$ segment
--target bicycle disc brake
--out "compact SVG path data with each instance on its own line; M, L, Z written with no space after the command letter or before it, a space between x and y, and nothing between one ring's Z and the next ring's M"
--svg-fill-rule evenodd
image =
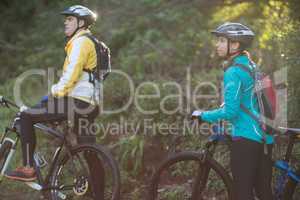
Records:
M75 178L74 182L74 186L73 189L74 193L78 196L81 196L86 194L89 188L89 183L87 177L83 176L78 176L80 177Z

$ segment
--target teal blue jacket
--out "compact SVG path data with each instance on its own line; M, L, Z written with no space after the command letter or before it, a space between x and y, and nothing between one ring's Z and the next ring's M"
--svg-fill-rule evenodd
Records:
M266 143L269 144L273 143L274 140L272 136L264 133L259 124L250 116L241 109L240 105L242 104L255 115L259 117L259 110L257 101L257 97L253 96L254 81L248 72L236 66L232 65L227 68L224 73L224 106L218 109L203 112L201 115L201 119L204 121L213 123L221 120L225 120L231 123L232 125L231 135L235 137L241 137L252 140L262 143L263 136L266 136ZM242 64L248 66L252 70L257 66L253 65L251 67L249 58L245 55L239 55L234 58L232 63L237 63Z

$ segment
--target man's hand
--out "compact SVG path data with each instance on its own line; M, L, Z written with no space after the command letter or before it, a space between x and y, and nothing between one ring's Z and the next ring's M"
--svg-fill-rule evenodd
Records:
M24 105L22 106L21 106L19 110L21 111L19 112L23 112L28 109L28 107Z
M194 111L193 112L191 118L193 120L198 120L199 123L202 123L203 122L201 117L202 111L200 110L196 110Z
M46 103L48 101L49 97L50 96L46 95L42 97L40 101L42 103Z

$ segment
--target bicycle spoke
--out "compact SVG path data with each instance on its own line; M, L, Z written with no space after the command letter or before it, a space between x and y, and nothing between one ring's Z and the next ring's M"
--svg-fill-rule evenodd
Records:
M91 198L85 198L87 197L92 195L89 195L90 192L88 188L91 187L89 179L90 173L82 160L81 156L77 154L74 156L70 157L69 161L64 164L64 165L60 167L58 175L59 175L59 178L56 183L56 187L58 187L60 192L63 192L66 196L71 197L72 197L72 199L93 199ZM81 198L80 195L82 195L85 194L84 198Z
M56 174L52 179L52 187L60 188L52 191L52 199L57 200L58 195L57 191L61 192L64 195L74 200L91 200L100 199L95 197L97 194L97 197L101 196L101 200L116 200L111 197L114 197L116 191L114 187L119 184L119 179L115 180L112 174L116 172L111 170L113 168L100 158L96 151L93 152L88 150L83 149L77 152L72 154L72 157L68 156L66 158L59 166L55 173Z

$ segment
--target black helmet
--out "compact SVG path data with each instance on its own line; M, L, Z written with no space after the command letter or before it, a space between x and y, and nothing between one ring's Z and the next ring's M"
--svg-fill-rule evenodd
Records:
M70 16L74 16L80 19L81 19L85 20L86 24L86 26L88 26L92 24L96 21L97 18L97 14L92 11L86 7L79 5L75 5L66 9L62 12L60 13L63 15Z
M230 40L239 42L244 46L242 47L246 47L250 46L255 35L253 31L251 29L244 25L239 23L234 23L228 22L219 26L213 31L211 33L217 36L221 36L230 39Z

